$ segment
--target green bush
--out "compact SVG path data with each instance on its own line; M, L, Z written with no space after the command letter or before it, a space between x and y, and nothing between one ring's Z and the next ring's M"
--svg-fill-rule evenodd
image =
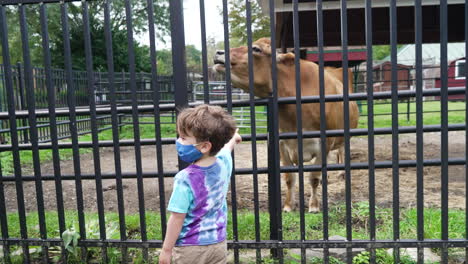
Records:
M394 259L392 255L388 254L386 250L382 249L376 249L375 254L375 263L380 264L389 264L394 263ZM370 256L371 256L369 251L364 251L353 258L353 264L366 264L370 263ZM418 262L413 261L410 257L406 256L402 256L401 255L399 264L415 264Z

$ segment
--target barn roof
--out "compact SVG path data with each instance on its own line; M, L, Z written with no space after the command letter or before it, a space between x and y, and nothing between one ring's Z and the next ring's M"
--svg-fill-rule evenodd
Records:
M427 65L440 65L440 44L422 44L422 51L423 63ZM410 44L404 46L398 50L397 57L398 64L411 65L415 64L416 56L415 58L416 44ZM449 62L465 57L465 42L460 42L458 43L448 43L447 50L447 58ZM390 61L390 56L388 56L381 61Z

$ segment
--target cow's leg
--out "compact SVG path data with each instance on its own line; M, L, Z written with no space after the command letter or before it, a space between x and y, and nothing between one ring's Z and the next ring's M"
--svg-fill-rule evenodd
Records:
M337 153L336 161L337 159L337 162L335 162L339 164L344 162L344 147L340 147L337 151L336 155Z
M295 205L294 196L295 182L296 180L295 173L283 173L287 188L286 193L286 197L283 208L283 211L287 212L291 212L294 209ZM294 165L285 146L286 142L281 140L280 145L280 155L282 163L285 166L290 166Z
M344 146L343 146L339 148L337 152L337 163L340 164L344 164ZM345 178L345 172L343 171L339 173L339 179L340 177L343 181Z
M320 183L321 173L320 171L315 171L309 174L309 179L311 187L311 196L309 202L309 213L316 213L320 211L319 200L318 202L317 192L317 188ZM321 155L317 155L314 162L315 165L320 165L321 163Z
M295 204L295 193L294 195L296 177L295 173L285 173L284 175L287 187L286 196L286 198L284 204L283 211L288 212L292 212L290 211L294 210Z

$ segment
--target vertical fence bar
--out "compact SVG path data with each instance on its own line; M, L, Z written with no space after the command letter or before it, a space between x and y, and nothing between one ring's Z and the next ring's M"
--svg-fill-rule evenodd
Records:
M19 147L15 108L14 93L12 75L12 66L10 60L8 37L6 15L4 6L0 6L0 32L2 48L2 54L3 58L5 83L8 108L11 138L11 144L13 148L13 162L15 178L16 195L19 220L20 235L23 240L21 243L24 258L22 262L29 263L30 261L29 247L27 242L25 241L28 237L23 189L22 176Z
M248 59L249 63L248 67L249 73L249 98L250 116L251 142L252 164L252 169L254 196L254 205L255 227L255 241L260 243L260 230L259 207L258 187L257 158L256 131L256 115L254 99L254 84L253 59L252 36L252 23L251 2L248 0L245 1L246 7L247 42L248 52ZM261 250L257 248L256 253L256 262L257 264L261 263Z
M276 116L274 110L278 108L277 99L276 102L276 108L274 97L269 99L267 110L268 143L268 166L269 170L268 179L268 197L269 203L270 225L270 240L279 241L282 236L282 230L281 199L278 199L280 191L278 186L280 182L279 164L277 167L275 163L279 163L279 149L274 147L279 143L273 139L275 139L275 118ZM274 259L282 259L282 249L271 249L271 254ZM278 133L276 138L279 139L279 135Z
M222 0L223 10L223 18L224 40L225 59L226 81L226 92L227 108L228 112L232 114L232 88L231 81L230 54L229 33L228 10L228 0ZM231 182L231 199L232 215L233 237L233 241L234 243L238 242L238 233L237 210L236 183L235 170L235 159L233 159L233 164ZM236 246L234 249L234 262L239 264L239 250ZM234 157L234 151L233 154Z
M170 6L171 38L172 49L173 71L174 80L176 113L182 108L187 106L188 102L187 91L187 72L186 63L185 44L184 29L183 6L183 0L175 0L170 2ZM183 162L179 157L178 162L179 170L185 168L189 163Z
M18 62L17 65L18 70L17 74L18 78L19 100L19 110L24 110L26 106L25 100L24 87L24 78L23 70L21 70L25 67L22 67L21 63ZM26 127L28 126L27 119L22 117L21 122L20 122L23 128L22 133L21 143L29 143L28 129ZM20 7L21 8L22 4Z
M39 140L40 142L43 138L44 130L44 128L39 128ZM41 123L41 118L39 118L38 121L38 123ZM38 105L40 105L39 102Z
M399 170L399 153L398 146L399 148L398 119L398 89L399 87L397 71L397 11L396 0L390 0L390 31L391 59L391 86L392 118L392 164L393 186L393 237L394 241L398 241L400 239L399 222ZM394 252L395 263L399 263L400 256L399 252L399 248L395 243Z
M23 56L24 66L26 95L28 110L28 116L30 127L30 131L32 151L33 162L35 181L38 216L38 219L41 239L47 239L47 230L45 216L44 202L42 181L38 143L38 135L36 117L35 111L36 107L35 102L35 97L33 89L32 69L29 45L28 30L27 26L25 5L21 5L19 8L19 17L21 36ZM42 256L42 262L47 263L49 255L47 246L42 246L43 253Z
M175 92L175 102L177 110L182 107L186 106L188 101L186 88L187 84L187 74L185 52L184 22L183 13L183 5L182 0L175 0L170 2L171 30L172 47L173 69ZM187 165L179 161L179 170Z
M86 70L87 74L87 83L89 103L91 118L91 132L92 136L94 169L95 177L97 205L99 222L100 239L105 240L107 236L106 231L103 199L102 180L100 161L100 152L98 144L98 130L96 116L96 98L94 95L94 76L92 52L90 27L89 22L89 17L88 2L82 1L85 47ZM101 248L102 250L102 254L103 262L108 263L107 250L104 244Z
M440 0L440 49L441 93L441 205L442 209L441 220L441 240L449 240L448 219L448 149L448 75L447 42L448 42L447 23L447 0ZM442 249L442 263L448 263L448 250L446 244Z
M59 226L60 236L65 230L65 216L63 200L63 194L61 178L60 157L58 147L58 140L56 116L55 110L56 106L56 90L52 78L50 46L47 20L46 5L42 3L40 5L40 18L42 38L42 44L44 59L45 77L46 79L47 95L49 118L50 137L52 145L52 151L55 185L57 206ZM67 252L63 246L62 248L62 257L63 261L67 262Z
M4 75L4 65L0 64L1 65L0 70L0 76L1 80L0 84L1 86L2 98L0 98L0 111L5 111L5 107L6 103L5 102L5 98L4 93L5 95ZM1 128L4 128L4 120L3 120L1 121L0 122Z
M421 0L415 0L415 23L416 63L416 128L417 132L416 136L417 150L417 192L417 238L420 242L424 240L424 170L423 163L424 159L423 146L424 143L423 138L423 98L422 94L423 84L422 57L422 6ZM424 254L423 248L419 247L418 250L418 263L424 263Z
M10 254L10 249L7 240L9 237L8 222L6 209L4 188L3 179L3 173L1 167L1 159L0 161L0 222L1 238L3 241L2 248L3 246L3 258L6 263L11 263Z
M201 35L202 53L202 62L203 72L204 94L204 101L207 105L208 104L210 100L209 89L210 91L209 81L208 62L207 57L206 30L205 11L205 7L204 0L199 0L200 16Z
M282 239L282 223L281 200L281 196L276 194L281 193L280 166L279 143L279 124L277 119L278 115L278 90L276 52L275 6L274 0L269 0L270 20L271 50L271 62L272 94L269 98L268 109L268 166L269 170L268 175L268 184L269 188L268 192L270 220L270 239L281 241ZM283 249L272 249L271 252L272 256L276 258L282 258L283 254Z
M80 238L85 240L87 237L85 223L84 205L81 167L80 156L78 144L78 129L79 123L77 123L76 108L76 97L75 93L77 88L73 78L78 76L73 76L71 53L70 37L68 17L67 3L61 3L61 17L64 48L64 58L65 74L67 86L67 102L70 113L69 114L70 123L69 124L70 134L72 142L72 147L73 163L75 178L75 186L76 192L78 221ZM87 258L87 248L83 247L81 258L82 262L86 262Z
M410 120L410 112L411 98L407 98L406 103L407 101L407 107L406 111L407 115L407 119L406 119L408 123ZM410 90L410 81L408 80L408 85L407 89ZM410 75L410 69L407 70L408 74L408 79L410 78L409 75L410 77L409 73Z
M160 117L161 115L159 106L161 99L161 91L159 83L157 82L158 78L157 73L157 63L156 50L154 20L154 13L153 0L148 0L148 11L149 33L150 39L151 73L151 85L153 93L154 117L155 132L156 144L156 150L158 174L158 179L160 199L160 210L161 220L162 238L165 237L167 228L166 223L165 196L164 178L163 157L162 147L161 130L161 121Z
M114 57L113 59L113 41L112 37L110 16L111 4L109 0L106 0L104 4L104 24L106 48L107 65L110 96L111 117L112 129L113 150L114 154L114 165L116 176L116 187L118 204L119 222L120 238L123 242L127 240L125 213L125 203L123 189L121 160L119 140L119 124L116 99L115 86ZM122 247L122 263L128 263L128 252L127 247Z
M135 156L137 179L137 183L139 203L140 222L141 238L143 242L147 242L146 218L143 181L143 176L141 150L140 132L139 123L137 94L136 79L134 42L133 33L133 29L132 14L130 0L125 0L125 5L128 47L128 58L130 73L130 85L132 100L132 109L133 127L135 147ZM148 261L148 247L143 247L143 257L146 262Z
M304 162L303 153L303 131L302 104L301 99L302 95L301 88L301 75L300 58L299 19L298 0L293 0L293 23L294 55L295 72L296 96L296 120L297 134L298 168L299 190L300 226L300 240L305 242L306 236L305 227L304 202L304 175L303 166ZM306 263L306 252L304 246L301 249L301 263ZM294 194L293 188L295 188L294 183L290 191ZM291 177L296 177L293 173ZM293 202L295 197L291 197ZM291 182L295 182L293 178ZM294 207L294 203L290 205Z
M4 188L3 179L3 173L1 167L1 159L0 161L0 220L1 234L1 238L3 241L2 247L3 253L3 260L7 263L11 263L10 252L10 248L8 243L7 240L9 237L8 222L6 209Z
M342 50L343 92L344 136L345 160L344 158L345 170L345 185L346 207L346 241L352 241L352 223L351 190L351 176L350 163L351 159L350 154L350 114L349 89L348 58L348 30L347 25L348 21L347 16L347 5L346 0L341 0L341 42ZM347 263L352 264L352 248L347 246Z
M232 91L231 76L231 72L230 53L229 32L228 9L228 2L227 0L223 0L222 2L223 8L223 24L224 40L225 62L226 68L225 66L226 72L226 89L227 97L226 95L227 105L228 111L231 112L232 110L232 96L230 93L231 89Z
M468 74L468 67L466 67L466 62L468 61L467 57L468 53L468 26L466 26L468 19L468 0L465 0L464 18L465 32L465 68L464 66L465 74L465 124L468 123L468 80L467 82ZM465 238L468 239L468 170L467 166L468 160L468 127L466 127L465 132L465 193L466 197L465 202ZM465 250L465 263L468 263L468 246Z
M321 165L322 185L322 196L323 218L323 240L328 241L329 234L328 229L329 225L328 206L328 199L327 195L328 191L327 184L328 186L327 175L327 144L328 140L326 137L325 133L327 129L326 122L325 89L324 55L323 20L322 0L317 0L316 4L317 20L317 37L319 57L319 80L320 126ZM329 264L329 250L326 245L324 248L324 263Z
M21 110L21 105L20 88L21 90L20 74L19 65L17 64L12 64L12 81L15 88L15 92L14 97L16 110ZM22 138L21 132L23 131L19 130L19 143L21 143L21 136ZM18 128L22 127L21 126L20 124L16 124L20 126Z

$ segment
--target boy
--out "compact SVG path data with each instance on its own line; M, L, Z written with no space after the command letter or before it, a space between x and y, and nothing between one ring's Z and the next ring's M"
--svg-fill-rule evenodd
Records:
M169 264L172 256L175 264L194 263L226 263L227 250L226 237L227 213L227 205L226 198L232 170L232 163L231 152L236 144L241 143L241 138L236 129L235 119L219 106L200 105L194 108L187 108L178 115L177 128L179 137L176 142L176 146L179 158L192 164L175 175L173 192L167 210L172 212L168 222L167 231L159 261L160 264Z

